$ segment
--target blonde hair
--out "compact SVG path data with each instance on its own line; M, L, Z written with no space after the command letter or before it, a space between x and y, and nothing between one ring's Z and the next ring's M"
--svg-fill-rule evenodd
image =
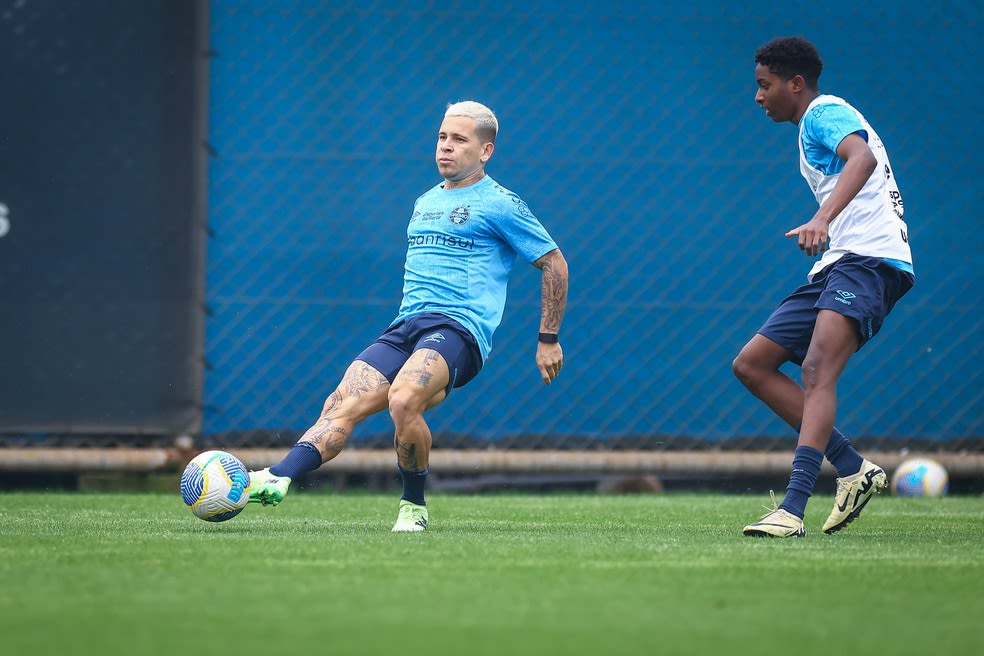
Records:
M458 116L470 118L476 121L478 133L484 142L494 142L499 128L497 118L490 108L478 102L469 100L451 103L447 106L445 117L452 116Z

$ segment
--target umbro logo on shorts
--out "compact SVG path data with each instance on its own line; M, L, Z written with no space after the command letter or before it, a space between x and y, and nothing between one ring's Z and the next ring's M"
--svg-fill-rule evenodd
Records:
M420 341L425 342L432 342L441 343L446 339L441 332L435 332L425 337Z
M837 297L835 299L847 305L851 305L851 299L856 298L856 294L849 291L838 290L836 291Z

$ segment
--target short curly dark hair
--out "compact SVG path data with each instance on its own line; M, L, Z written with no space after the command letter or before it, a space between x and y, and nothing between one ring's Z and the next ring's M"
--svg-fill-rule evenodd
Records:
M809 41L800 37L781 37L772 40L756 50L755 57L755 62L764 66L784 80L788 80L797 75L801 75L809 88L816 90L818 86L818 80L823 68L823 63L816 47Z

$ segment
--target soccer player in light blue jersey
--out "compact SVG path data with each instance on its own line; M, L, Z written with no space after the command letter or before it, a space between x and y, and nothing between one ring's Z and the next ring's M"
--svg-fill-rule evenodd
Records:
M251 473L250 500L273 506L282 501L292 480L338 456L358 422L387 408L395 427L394 445L404 488L394 532L418 532L427 528L428 512L424 496L432 437L423 413L446 399L453 389L464 385L478 374L491 349L493 334L502 318L510 272L517 257L541 270L541 312L534 362L547 385L559 375L564 359L558 336L567 301L568 265L558 246L520 197L503 187L484 172L493 152L499 124L491 109L477 102L464 101L448 105L437 136L436 164L443 181L417 198L409 221L402 304L392 324L350 364L337 388L329 395L317 420L277 465Z
M784 500L758 521L744 527L744 535L762 537L799 537L805 535L803 516L825 456L835 468L838 476L834 507L821 530L833 534L855 519L873 496L888 484L885 470L861 456L835 426L836 384L851 356L878 332L894 305L913 285L914 276L901 195L883 142L861 113L841 98L819 93L818 81L823 65L817 49L803 38L775 38L755 53L757 90L755 100L774 122L789 122L798 126L801 173L814 193L820 209L807 222L786 233L808 257L820 256L809 271L808 282L786 298L742 349L732 365L735 374L748 390L800 433ZM778 370L787 360L801 365L802 387Z

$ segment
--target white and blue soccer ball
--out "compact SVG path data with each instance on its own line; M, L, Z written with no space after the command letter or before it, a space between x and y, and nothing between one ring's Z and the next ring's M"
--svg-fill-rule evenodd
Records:
M891 487L893 495L915 497L941 497L947 493L949 483L947 470L937 461L927 458L910 458L902 462L893 473Z
M228 452L216 450L211 450L199 454L188 463L182 475L180 486L183 501L193 514L204 520L212 522L224 522L236 516L246 507L249 500L249 471L240 460Z

